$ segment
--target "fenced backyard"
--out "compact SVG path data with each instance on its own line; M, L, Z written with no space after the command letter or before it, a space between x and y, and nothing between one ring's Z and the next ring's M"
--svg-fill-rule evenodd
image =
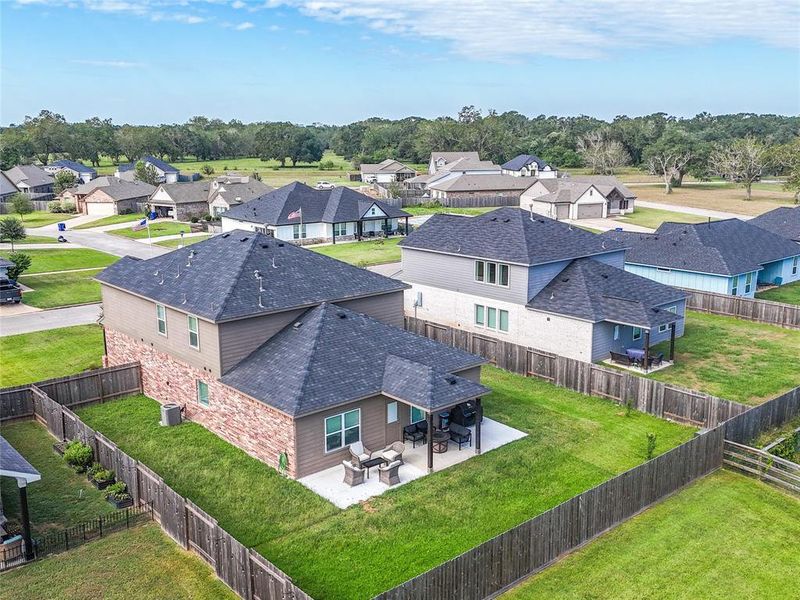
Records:
M765 300L747 298L688 289L684 289L691 295L687 300L687 310L691 310L732 317L794 329L800 329L800 306Z
M519 206L519 196L497 195L452 196L443 198L433 198L429 196L424 196L422 190L405 188L398 186L390 187L384 184L372 183L371 188L381 200L400 208L431 203L437 203L442 206L453 208L485 208L507 206Z
M724 456L723 461L724 465L732 469L757 478L795 493L800 494L800 465L773 455L758 449L726 440L724 444Z

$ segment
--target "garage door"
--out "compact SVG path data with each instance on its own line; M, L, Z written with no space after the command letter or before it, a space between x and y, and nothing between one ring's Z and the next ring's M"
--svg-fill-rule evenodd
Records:
M578 210L577 215L578 219L587 218L602 218L603 214L603 206L602 202L597 204L592 204L578 205Z
M569 214L570 204L556 204L556 219L560 220L569 218Z
M97 216L108 216L116 214L114 203L90 202L86 202L87 212L88 215Z

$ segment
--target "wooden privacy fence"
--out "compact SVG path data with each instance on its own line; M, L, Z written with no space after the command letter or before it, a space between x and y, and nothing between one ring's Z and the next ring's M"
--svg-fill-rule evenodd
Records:
M511 343L506 341L406 316L404 325L408 330L484 357L492 364L506 370L527 376L544 379L556 385L585 394L603 397L622 404L630 403L638 410L660 417L705 428L713 428L733 417L747 411L750 407L703 393L645 378L629 372L616 370Z
M765 481L796 493L800 493L800 465L755 448L725 440L724 445L724 465L749 475L754 475Z
M52 379L17 387L0 389L0 421L33 417L35 413L34 408L34 400L30 390L35 387L59 404L76 407L104 401L142 392L139 362L122 365L92 370L70 376Z
M30 386L34 416L44 422L51 434L60 440L79 439L93 448L95 458L103 467L114 471L118 480L126 483L135 503L152 506L153 517L167 534L186 549L193 550L214 569L218 577L234 590L239 596L247 600L305 600L311 598L293 583L289 577L257 552L244 546L218 525L216 521L198 507L168 486L159 475L121 450L111 441L89 427L70 409L51 398L37 386ZM75 401L72 405L87 404Z
M762 432L780 426L789 421L800 412L800 386L758 406L752 407L745 412L732 418L725 423L725 439L742 444L748 443L754 439Z
M404 600L415 598L430 600L481 600L495 595L550 564L564 554L575 549L695 480L719 468L722 464L723 446L723 429L719 427L702 434L664 454L574 497L546 512L388 591L376 596L376 600Z
M687 300L687 309L714 314L728 316L795 329L800 329L800 306L764 300L747 298L688 289L683 289L691 295Z

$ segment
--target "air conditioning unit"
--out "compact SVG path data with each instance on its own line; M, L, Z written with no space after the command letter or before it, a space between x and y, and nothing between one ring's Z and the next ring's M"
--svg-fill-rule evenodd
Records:
M181 412L181 408L178 404L172 403L168 403L161 406L161 417L160 426L172 426L179 425L182 419Z

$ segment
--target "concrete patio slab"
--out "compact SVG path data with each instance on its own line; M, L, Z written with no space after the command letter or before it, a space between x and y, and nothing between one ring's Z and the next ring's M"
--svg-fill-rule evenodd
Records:
M613 362L610 358L602 361L603 364L611 366L617 369L625 370L639 375L650 374L670 367L675 363L664 359L660 365L650 368L646 373L641 367L635 366L629 366Z

